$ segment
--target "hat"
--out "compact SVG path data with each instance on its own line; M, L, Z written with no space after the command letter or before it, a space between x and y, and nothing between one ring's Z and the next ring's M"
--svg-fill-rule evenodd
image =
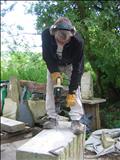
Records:
M74 35L76 31L75 27L71 25L73 24L71 22L68 18L64 17L60 17L50 28L50 32L53 36L56 30L63 30L72 31L70 32Z

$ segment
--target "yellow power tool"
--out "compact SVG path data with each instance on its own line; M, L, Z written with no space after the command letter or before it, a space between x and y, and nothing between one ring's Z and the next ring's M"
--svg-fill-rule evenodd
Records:
M63 86L61 84L61 78L59 76L56 81L56 84L54 86L54 93L55 97L60 97L63 91Z

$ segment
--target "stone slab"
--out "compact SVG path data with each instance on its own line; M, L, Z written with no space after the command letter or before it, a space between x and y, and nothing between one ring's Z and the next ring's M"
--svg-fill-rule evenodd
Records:
M92 76L90 72L84 72L81 79L81 97L85 99L91 99L93 96L93 81Z
M106 99L98 98L93 98L88 100L86 99L82 99L82 103L85 104L83 103L90 104L96 104L106 102Z
M63 126L63 121L61 125L55 129L44 130L38 134L22 146L21 147L17 149L16 156L16 160L83 160L84 154L84 148L85 134L81 134L78 136L74 135L71 130L70 127L70 123L65 121Z
M13 101L17 103L17 106L19 104L20 92L20 85L19 81L16 76L12 76L11 78L10 76L10 79L7 90L7 98L11 98Z
M20 131L25 129L25 123L10 119L9 118L1 117L1 130L8 132L13 132L11 133L15 132Z
M33 115L34 120L35 122L39 122L39 118L45 116L46 112L45 104L45 100L36 100L38 101L32 100L28 100L28 104L31 111Z
M17 104L18 103L14 102L11 98L5 98L5 100L3 112L3 116L7 118L16 120Z

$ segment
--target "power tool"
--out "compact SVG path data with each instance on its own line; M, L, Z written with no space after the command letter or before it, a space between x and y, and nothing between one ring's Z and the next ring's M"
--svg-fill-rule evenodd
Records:
M61 78L59 76L56 81L56 84L54 86L54 96L57 98L59 98L61 95L63 91L63 86L61 84Z
M58 115L69 117L69 113L70 109L69 107L66 107L66 96L64 94L64 87L61 85L62 81L61 83L61 78L59 78L61 77L57 78L56 84L54 86L54 90L55 104L56 108L55 106L56 113L60 114Z
M54 87L54 91L55 103L55 107L56 105L55 109L58 114L61 112L61 99L63 91L63 86L61 85L62 81L61 83L61 79L59 76L56 81L56 84L52 87Z

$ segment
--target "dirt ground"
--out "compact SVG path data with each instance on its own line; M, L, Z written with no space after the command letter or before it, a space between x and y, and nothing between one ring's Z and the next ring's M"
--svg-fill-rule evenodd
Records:
M16 151L17 149L31 139L29 138L32 138L33 134L32 136L32 132L28 132L30 133L20 135L18 136L10 137L1 141L1 160L16 160Z
M1 160L16 160L16 152L17 148L18 148L29 140L30 139L27 139L23 140L17 141L10 143L6 143L1 145Z

